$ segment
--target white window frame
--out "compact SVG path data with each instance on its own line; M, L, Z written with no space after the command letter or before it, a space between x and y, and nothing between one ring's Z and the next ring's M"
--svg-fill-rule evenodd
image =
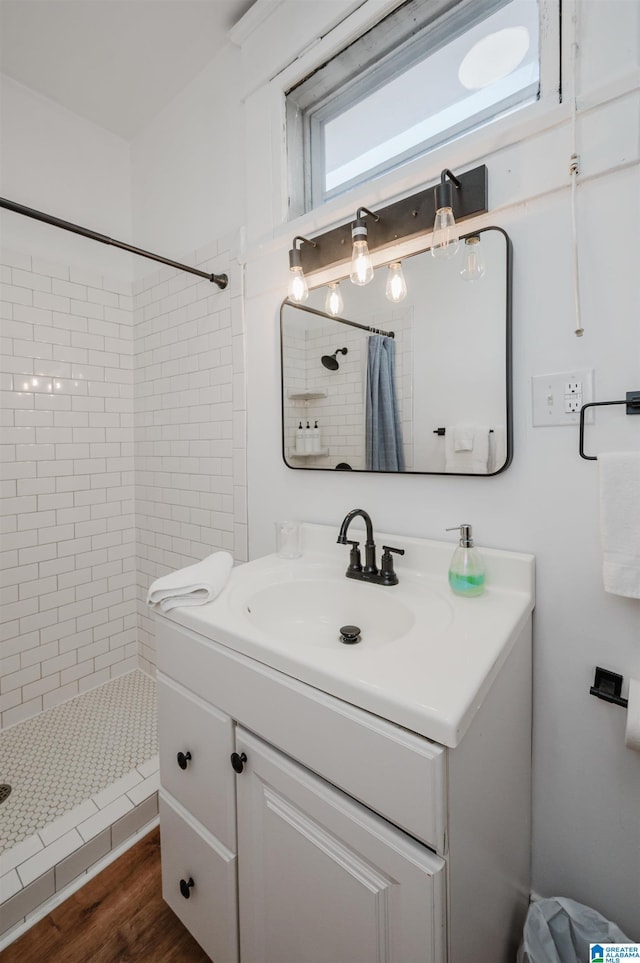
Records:
M478 14L479 0L432 0L425 24L435 21L426 41L421 38L418 44L403 32L402 17L397 25L400 49L398 57L349 74L348 64L334 69L332 63L343 52L338 50L284 93L286 109L289 196L288 217L292 219L318 208L325 203L378 176L392 171L408 161L424 156L454 139L476 132L487 118L478 115L454 128L433 137L400 155L369 170L332 190L325 190L324 154L320 130L324 123L358 101L365 88L369 92L384 81L385 76L393 76L423 57L425 50L435 50L450 38L453 32L484 18L487 14L487 4L482 0L482 13ZM540 73L538 99L511 114L515 123L532 112L558 105L561 101L560 37L561 33L561 0L539 0L540 25L539 38ZM498 112L497 123L503 122L510 105L504 101ZM305 80L324 70L322 79L303 87ZM371 86L371 75L375 71L375 86ZM492 117L496 112L495 106L488 111ZM495 0L494 10L502 4ZM302 88L303 96L295 93ZM392 22L390 30L397 29ZM389 12L384 18L389 22Z

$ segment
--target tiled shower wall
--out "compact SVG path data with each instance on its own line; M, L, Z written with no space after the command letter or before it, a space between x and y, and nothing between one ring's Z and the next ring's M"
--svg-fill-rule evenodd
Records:
M134 570L133 347L131 286L22 254L2 253L1 431L3 508L0 565L2 581L2 632L0 644L0 708L3 726L9 726L137 666Z
M193 563L218 550L229 550L237 563L247 559L244 360L240 265L230 254L231 240L226 238L183 259L205 271L229 274L229 286L224 290L196 276L164 269L134 285L135 351L135 412L138 633L141 668L152 672L155 665L154 627L146 606L147 586L158 576Z
M164 268L132 286L21 254L2 252L1 389L0 422L2 525L0 552L0 712L4 728L138 666L152 673L156 664L153 625L144 602L152 579L223 548L232 552L236 562L247 560L244 360L240 265L230 255L230 242L220 241L182 259L209 272L229 273L230 283L224 292L205 279Z

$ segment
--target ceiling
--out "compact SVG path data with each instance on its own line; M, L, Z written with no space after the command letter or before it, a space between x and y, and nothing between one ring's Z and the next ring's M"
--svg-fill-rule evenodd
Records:
M0 0L0 71L90 121L126 139L131 139L209 63L227 42L228 31L256 0Z

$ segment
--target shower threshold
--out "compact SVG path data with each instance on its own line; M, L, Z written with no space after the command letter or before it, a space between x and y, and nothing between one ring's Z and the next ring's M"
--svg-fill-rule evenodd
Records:
M0 805L0 951L158 822L158 785L157 722L155 682L140 670L134 670L0 733L0 782L12 788Z

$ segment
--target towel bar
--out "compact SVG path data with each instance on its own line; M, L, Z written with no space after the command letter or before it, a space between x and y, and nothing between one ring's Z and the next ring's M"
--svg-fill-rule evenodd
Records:
M586 410L592 407L617 405L626 404L626 414L640 414L640 391L627 391L625 399L621 400L588 403L582 406L580 410L580 421L579 452L581 457L586 460L597 460L597 456L586 455L584 452L584 437L585 415Z
M444 427L437 427L439 428L433 430L433 433L439 436L444 436L446 432L446 428ZM489 433L494 433L494 429L489 429Z

